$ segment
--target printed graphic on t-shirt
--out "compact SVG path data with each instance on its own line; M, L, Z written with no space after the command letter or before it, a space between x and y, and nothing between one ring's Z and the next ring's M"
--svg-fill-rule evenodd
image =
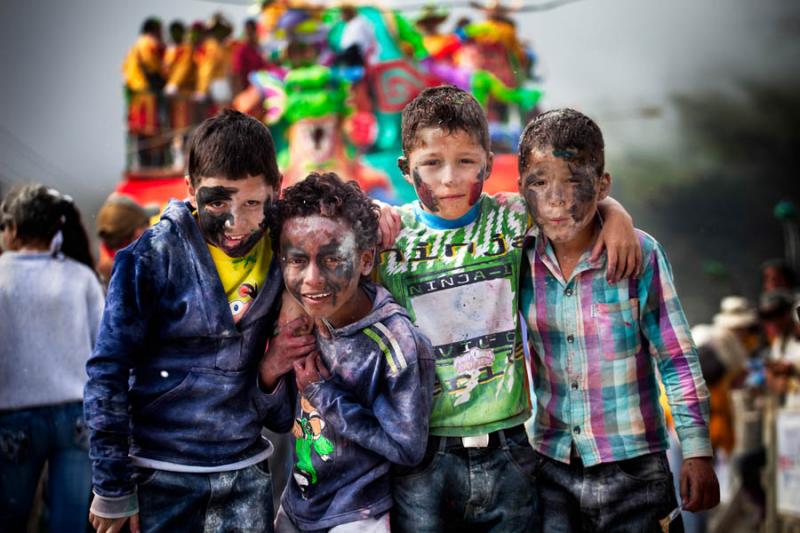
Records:
M238 322L245 314L257 296L266 278L271 258L268 237L264 236L253 248L249 253L242 257L231 257L215 246L208 244L208 248L210 252L227 297L234 322Z
M512 264L495 261L479 263L450 270L418 275L407 274L404 284L407 290L407 300L420 328L427 332L433 346L440 378L435 394L445 393L452 397L453 407L468 403L477 386L497 381L498 395L504 387L509 390L513 387L514 373L508 371L508 363L513 360L515 337L514 293L512 287ZM444 325L440 318L444 313L449 317Z
M301 410L293 425L292 432L295 437L295 444L296 462L293 477L304 497L310 487L318 482L317 472L312 460L315 455L321 460L326 462L331 461L334 450L334 443L322 434L326 424L319 413L305 397L301 395L300 400Z

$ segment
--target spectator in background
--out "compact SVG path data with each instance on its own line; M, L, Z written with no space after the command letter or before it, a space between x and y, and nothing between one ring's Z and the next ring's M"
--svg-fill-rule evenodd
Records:
M796 292L796 288L797 279L795 273L785 260L780 258L775 258L766 261L761 265L762 285L762 292L768 292L777 289L788 289Z
M114 258L117 251L127 246L137 239L150 226L150 219L158 213L158 208L149 207L145 209L128 196L113 193L100 208L96 218L96 225L102 253L96 269L103 282L106 286L110 277Z
M84 367L94 345L103 307L103 293L94 271L87 236L74 202L68 197L40 185L29 185L10 191L0 207L3 253L0 257L0 411L0 530L24 532L40 476L46 461L49 467L47 491L50 531L84 531L88 510L90 487L90 466L82 404L83 387L86 380Z
M164 141L159 138L161 125L159 114L159 99L165 83L163 68L164 45L162 39L162 24L158 18L152 17L144 21L139 36L124 60L123 69L128 107L128 132L136 142L136 149L138 153L138 163L143 167L161 167L164 162Z
M257 26L255 19L249 19L245 21L244 30L244 36L242 40L233 50L231 62L232 80L232 87L234 95L238 94L246 89L250 84L248 76L252 72L265 69L268 65L261 52L259 46Z
M759 303L759 313L770 348L767 365L767 385L773 392L782 396L800 390L798 379L800 364L800 329L796 320L793 295L786 289L775 289L761 295Z

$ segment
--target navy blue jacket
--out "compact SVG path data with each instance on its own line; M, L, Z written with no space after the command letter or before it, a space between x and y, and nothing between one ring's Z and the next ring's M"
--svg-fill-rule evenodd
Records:
M365 318L332 332L330 340L317 335L319 352L333 376L328 380L310 384L303 392L306 401L299 401L293 432L296 436L293 475L282 498L282 505L297 526L303 529L328 529L338 525L381 515L392 506L389 474L390 464L415 465L422 460L426 447L434 377L434 364L430 342L412 323L405 309L396 303L385 288L370 283L361 285L373 301L373 309Z
M94 491L103 497L118 497L134 493L129 455L184 465L209 467L226 465L255 456L269 445L260 437L262 425L282 433L292 428L293 399L284 385L274 395L266 395L257 388L257 367L277 316L282 280L277 260L272 260L267 278L246 314L235 324L213 260L188 204L172 201L157 224L146 231L138 241L117 253L96 346L87 366L89 378L84 395L85 415L89 429Z

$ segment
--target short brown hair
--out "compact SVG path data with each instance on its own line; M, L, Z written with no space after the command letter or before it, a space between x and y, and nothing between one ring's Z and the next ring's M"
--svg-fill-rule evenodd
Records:
M456 87L448 85L444 85L425 89L410 103L403 109L401 122L402 136L402 150L406 156L417 146L419 131L425 128L432 127L439 128L448 133L452 133L459 130L463 131L472 136L488 153L490 149L490 141L487 118L483 109L477 101L471 94Z
M253 176L263 175L268 185L277 187L280 179L273 140L267 127L255 118L233 110L225 110L220 114L205 120L193 133L189 144L188 163L188 172L192 185L196 186L200 177L218 177L235 180Z

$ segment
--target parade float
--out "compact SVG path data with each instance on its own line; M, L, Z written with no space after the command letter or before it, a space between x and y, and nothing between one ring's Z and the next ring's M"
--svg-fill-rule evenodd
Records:
M234 27L221 14L186 27L174 21L169 27L169 44L164 44L160 20L149 18L124 64L128 121L128 158L125 175L116 190L143 203L165 205L168 199L185 197L183 149L194 125L227 106L258 117L269 126L275 140L284 187L297 182L313 171L331 171L356 182L371 196L389 203L405 203L416 198L413 189L403 178L396 163L401 151L400 118L403 107L425 88L448 83L470 91L487 111L495 159L492 174L485 187L487 193L516 190L516 147L521 129L534 112L541 95L535 74L536 58L530 46L519 38L513 17L516 12L553 8L568 0L543 4L507 6L493 0L487 5L470 2L471 16L454 21L447 32L442 29L449 17L447 5L407 6L400 10L376 4L349 2L326 5L297 0L269 0L260 4L257 16L246 25L242 40L230 40Z

